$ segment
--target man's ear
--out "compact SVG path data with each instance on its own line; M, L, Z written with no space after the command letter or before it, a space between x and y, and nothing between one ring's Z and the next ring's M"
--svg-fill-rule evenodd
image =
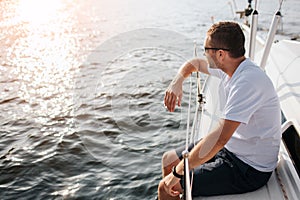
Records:
M223 61L225 57L225 52L223 50L219 50L217 54L217 56L219 60L219 61Z

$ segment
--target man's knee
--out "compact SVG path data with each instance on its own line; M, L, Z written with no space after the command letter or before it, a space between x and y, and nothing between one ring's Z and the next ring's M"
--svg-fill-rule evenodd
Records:
M162 157L162 167L165 168L171 166L171 167L178 164L180 161L177 155L175 150L170 150L172 151L165 152Z

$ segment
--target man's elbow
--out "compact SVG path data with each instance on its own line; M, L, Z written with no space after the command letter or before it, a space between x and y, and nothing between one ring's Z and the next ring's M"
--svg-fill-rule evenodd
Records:
M223 138L219 138L216 143L216 147L219 149L221 149L225 146L228 141L228 139Z

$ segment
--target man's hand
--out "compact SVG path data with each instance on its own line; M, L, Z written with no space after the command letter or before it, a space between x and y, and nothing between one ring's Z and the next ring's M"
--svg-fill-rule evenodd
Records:
M175 186L179 184L180 179L176 177L171 173L169 175L165 177L162 181L164 184L164 188L167 194L169 194L171 196L179 196L180 194L180 192L175 190L174 189Z
M178 73L170 84L166 91L164 99L164 103L167 108L170 112L173 112L175 109L176 103L177 101L177 105L180 106L183 92L182 91L182 86L184 79L183 75L182 75L179 73Z

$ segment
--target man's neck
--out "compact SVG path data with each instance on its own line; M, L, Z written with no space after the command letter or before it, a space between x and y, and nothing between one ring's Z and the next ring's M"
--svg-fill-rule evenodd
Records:
M225 66L225 68L223 68L223 70L229 77L233 77L232 76L240 64L246 59L245 56L241 56L243 57L235 58L231 59Z

